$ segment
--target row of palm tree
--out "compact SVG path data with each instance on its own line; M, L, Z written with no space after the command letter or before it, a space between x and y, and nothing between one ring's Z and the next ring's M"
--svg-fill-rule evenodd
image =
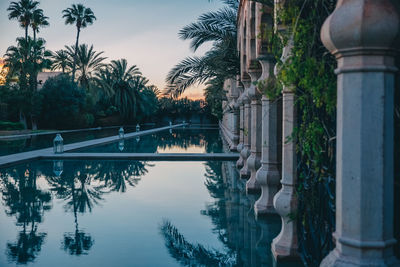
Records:
M25 103L20 103L20 119L27 129L26 114L31 117L32 129L36 129L35 110L35 97L38 87L37 77L39 72L45 69L61 70L63 74L68 74L73 82L77 82L79 86L85 89L94 98L93 103L103 97L109 98L111 104L117 108L121 116L126 120L132 120L140 114L143 117L153 114L156 110L158 90L155 86L149 84L148 80L142 75L136 65L129 67L125 59L113 61L109 64L104 63L107 58L103 56L104 52L98 52L94 50L93 45L79 44L81 30L92 24L96 19L92 10L81 4L74 4L70 7L62 11L62 16L65 20L65 24L75 26L77 30L75 45L53 52L45 50L45 39L37 37L40 29L49 25L49 19L39 7L39 2L32 0L21 0L11 3L8 9L10 21L16 19L25 31L25 37L17 38L17 46L10 46L5 55L5 64L8 69L7 82L17 82L18 86L19 98ZM29 29L33 30L33 39L29 34Z

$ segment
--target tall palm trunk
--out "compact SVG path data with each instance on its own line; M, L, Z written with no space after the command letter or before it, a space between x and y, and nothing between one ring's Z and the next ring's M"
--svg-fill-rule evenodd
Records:
M80 32L80 27L77 27L77 34L75 48L73 64L72 75L72 81L76 80L75 79L76 64L78 48Z
M25 25L25 39L27 42L28 37L28 33L29 23L26 27Z
M37 77L38 74L37 69L36 54L37 50L36 45L36 37L37 29L33 28L34 49L33 63L32 76L32 83L33 94L32 94L34 97L36 90L37 92L37 84L38 86ZM32 130L37 130L37 124L36 120L35 115L31 114L30 117ZM33 102L32 104L31 103L33 109Z

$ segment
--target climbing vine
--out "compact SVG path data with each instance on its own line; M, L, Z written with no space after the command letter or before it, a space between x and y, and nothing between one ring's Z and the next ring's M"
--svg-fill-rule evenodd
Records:
M336 2L335 0L293 0L288 2L282 8L275 19L278 26L277 31L271 32L267 27L262 26L263 33L258 37L268 39L269 46L268 50L274 55L279 72L277 76L264 81L260 81L257 85L269 99L280 99L283 86L293 89L296 95L297 126L292 136L286 137L286 141L296 140L298 160L298 185L297 192L299 199L299 208L296 217L298 222L300 251L304 263L308 266L318 266L320 262L333 247L332 233L335 226L335 209L334 204L335 170L336 112L336 76L334 72L336 61L332 55L325 49L320 39L320 30L325 19L333 12ZM282 48L290 44L294 45L287 58L282 59ZM268 0L262 1L265 5L271 5Z

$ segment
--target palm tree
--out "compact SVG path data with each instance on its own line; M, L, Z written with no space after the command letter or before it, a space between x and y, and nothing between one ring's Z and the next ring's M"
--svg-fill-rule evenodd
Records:
M66 9L62 11L63 15L63 18L65 18L65 24L71 24L71 25L75 24L77 29L77 33L75 47L75 53L73 58L72 77L73 81L75 79L76 61L77 61L76 56L78 51L79 39L81 28L84 28L93 23L96 18L94 14L90 8L86 8L84 5L80 4L73 4L72 7Z
M78 70L77 80L80 86L88 90L90 89L90 82L93 78L94 73L98 71L99 69L105 65L102 63L106 58L100 56L105 52L98 52L94 51L92 44L89 48L87 44L82 44L78 47L78 51L75 50L75 48L66 46L66 48L70 57L75 59L74 61L77 72Z
M29 0L21 0L18 2L11 2L10 5L7 10L8 11L10 12L8 16L9 20L15 19L19 21L21 28L22 26L25 30L25 39L28 39L28 29L31 24L33 17L34 10L35 10L39 3L40 2Z
M46 16L44 16L43 11L42 9L35 9L33 12L32 19L30 24L32 28L33 32L33 38L35 42L36 40L36 36L39 31L40 28L43 27L49 26L48 17Z
M65 74L67 68L72 67L72 60L67 50L62 49L55 52L52 52L51 58L52 60L51 69L54 70L61 69L63 74Z
M129 67L126 59L122 59L120 60L113 60L109 66L101 71L97 77L98 84L103 90L106 94L110 95L114 95L114 102L120 113L125 119L129 119L134 112L137 101L136 95L133 91L142 85L138 81L137 77L141 77L141 73L136 65Z
M217 11L204 14L199 17L197 22L191 24L183 28L179 33L180 37L184 40L192 39L191 48L195 51L206 42L214 42L212 47L203 57L188 57L175 66L169 73L167 77L167 93L174 96L178 96L183 93L186 89L195 84L199 84L204 83L211 79L216 78L223 80L230 77L234 77L239 73L240 65L236 44L237 40L237 29L236 24L238 0L224 0L228 7Z

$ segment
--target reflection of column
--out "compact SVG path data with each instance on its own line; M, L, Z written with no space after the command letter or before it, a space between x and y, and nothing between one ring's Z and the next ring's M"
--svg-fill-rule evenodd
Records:
M282 186L281 190L274 196L274 206L277 212L281 216L282 222L282 228L280 234L273 240L272 247L272 251L276 259L289 258L298 257L298 247L297 226L297 222L290 217L297 212L298 200L296 194L297 170L295 140L292 136L296 121L296 113L294 89L286 86L284 86L282 94L283 94L283 107L282 160L282 178L281 182ZM291 40L283 50L283 61L287 59L290 54L293 44Z
M251 133L251 110L250 99L248 95L248 86L245 86L247 92L244 92L243 102L244 104L244 118L243 137L244 139L243 148L241 152L241 156L243 160L243 166L241 170L240 171L240 177L243 178L249 178L250 176L250 172L248 169L247 160L250 155ZM247 85L250 85L250 82L248 82Z
M254 84L260 76L260 71L257 69L253 69L248 71L251 78L251 85L249 89L249 96L251 100L251 138L250 155L247 161L248 169L250 173L250 177L246 185L246 192L258 192L260 189L260 187L256 180L256 171L260 168L261 164L260 162L261 158L261 125L262 121L261 106L261 95Z
M325 258L320 266L400 266L393 253L393 247L396 242L393 236L393 150L394 131L393 127L395 75L398 71L394 63L395 49L399 48L400 17L399 11L393 4L398 1L384 0L343 0L338 2L336 9L325 22L321 34L324 44L337 59L338 65L336 72L338 76L337 130L336 185L336 249Z
M280 162L279 152L281 141L279 140L280 132L278 113L278 100L270 100L265 96L263 96L262 101L262 150L261 167L257 172L256 178L261 187L262 192L260 197L255 204L255 211L257 215L276 212L273 203L273 199L280 187L280 174L279 170ZM268 78L269 78L274 66L271 59L266 58L266 59L260 61L263 68L263 74L262 79L268 82Z

